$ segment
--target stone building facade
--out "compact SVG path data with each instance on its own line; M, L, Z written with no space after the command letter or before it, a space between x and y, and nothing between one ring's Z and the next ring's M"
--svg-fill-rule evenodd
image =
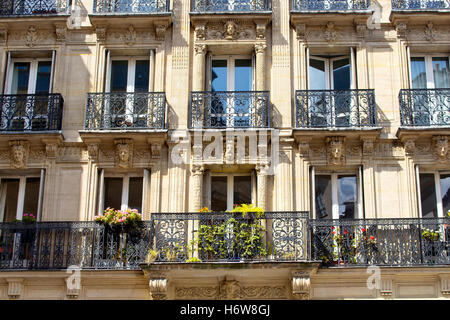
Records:
M2 223L0 299L95 299L99 298L168 299L306 299L449 298L450 288L450 231L447 227L450 201L450 4L448 0L311 1L307 0L51 0L6 0L0 6L0 82L2 111L0 133L0 219ZM204 260L198 263L137 261L134 266L72 263L67 258L74 229L97 230L88 224L107 207L139 209L146 221L176 214L187 234L197 227L194 216L183 218L182 213L197 213L203 206L222 212L241 202L254 204L275 215L264 223L267 230L274 233L277 214L294 215L296 246L293 259L279 258L237 262ZM372 230L379 250L374 260L338 253L343 265L333 259L324 267L317 238L328 237L327 243L339 244L331 230L350 228L357 240L356 228ZM26 212L35 214L42 228L27 246L8 223L23 219ZM438 232L439 239L426 245L422 230L430 228ZM81 266L79 285L68 284L75 271L67 271L69 265ZM49 261L45 266L36 261L46 255ZM59 253L65 261L53 266ZM280 230L289 234L287 222ZM381 269L366 269L375 264ZM158 246L157 239L147 242ZM40 253L44 246L50 253Z

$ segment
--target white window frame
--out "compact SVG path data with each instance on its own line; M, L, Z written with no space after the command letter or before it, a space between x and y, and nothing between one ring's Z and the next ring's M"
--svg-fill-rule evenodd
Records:
M432 174L434 175L435 185L436 205L437 213L437 218L442 218L446 216L446 212L445 214L443 210L442 197L442 192L441 188L440 179L441 175L446 175L450 174L450 171L446 170L419 170L419 174L418 176L420 180L420 174ZM418 189L419 214L422 219L423 216L422 211L421 192L420 185L420 181L419 179L418 184L419 188Z
M434 75L433 68L432 59L436 57L445 58L449 59L448 60L450 66L450 56L448 53L436 54L425 54L415 53L410 56L410 60L412 58L424 58L426 75L427 83L427 87L423 89L435 89ZM412 71L410 68L410 88L412 88ZM411 61L409 61L409 65L411 65Z
M129 188L129 184L130 178L142 178L143 180L142 196L141 211L143 211L144 207L145 199L144 186L146 182L145 173L119 173L105 172L105 169L102 169L100 173L99 180L100 187L98 189L99 194L98 209L98 214L103 214L104 210L105 202L105 197L104 178L122 178L122 186L121 205L120 210L128 210ZM115 208L116 210L119 208Z
M311 172L312 179L311 188L312 188L311 193L312 197L311 198L312 203L311 207L313 212L313 219L317 219L316 205L315 201L316 197L315 192L315 180L316 176L331 176L331 184L332 218L330 219L336 220L340 220L339 213L338 184L338 176L356 176L356 194L357 198L355 212L356 213L354 219L363 219L362 193L362 189L361 176L359 170L356 172L352 171L332 172L320 171L318 172L313 169Z
M234 176L245 176L250 177L251 181L251 202L254 204L256 200L256 185L255 176L253 172L249 173L211 173L210 175L208 195L208 208L211 208L211 193L212 177L227 177L227 211L233 210L234 202Z
M0 178L0 186L2 186L1 181L2 180L12 179L19 180L19 188L17 200L16 217L17 220L22 220L24 212L23 213L25 197L26 181L29 178L39 178L39 184L38 208L38 212L34 213L37 221L40 221L41 215L41 211L43 195L43 173L39 174L21 175L4 176ZM6 198L6 192L0 187L0 222L4 222L4 213Z

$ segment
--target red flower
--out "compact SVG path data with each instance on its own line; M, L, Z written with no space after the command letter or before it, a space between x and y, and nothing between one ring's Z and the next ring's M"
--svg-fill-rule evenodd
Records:
M362 232L366 232L366 229L364 228L361 229Z
M345 236L347 233L347 231L345 229L343 233L344 233Z
M335 231L333 231L332 234L335 234Z
M336 229L334 228L336 227L332 226L332 230Z
M374 236L370 236L370 240L375 240Z

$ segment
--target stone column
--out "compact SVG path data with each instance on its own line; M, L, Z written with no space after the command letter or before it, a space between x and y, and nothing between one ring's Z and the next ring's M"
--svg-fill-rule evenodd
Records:
M265 164L258 164L255 168L257 175L257 203L256 205L264 210L267 210L266 204L267 194L267 179L269 167L269 165Z
M259 44L255 44L256 62L256 91L263 91L266 89L265 86L265 54L267 46L263 43L257 43Z
M194 212L198 212L202 207L203 184L203 177L204 167L205 166L193 164L191 169L192 185L192 211Z
M205 73L205 58L207 46L203 44L197 44L194 46L194 50L193 73L193 91L203 91L204 89Z

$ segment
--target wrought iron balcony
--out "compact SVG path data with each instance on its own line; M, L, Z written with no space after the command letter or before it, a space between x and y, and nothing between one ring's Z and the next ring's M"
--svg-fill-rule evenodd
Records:
M394 11L399 10L431 10L429 11L438 10L450 10L450 0L392 0L392 8Z
M0 4L0 16L27 15L42 15L69 14L70 6L69 0L2 0Z
M259 12L270 11L270 0L193 0L192 7L192 12L198 13L221 12Z
M30 95L22 94L20 95L0 95L0 104L2 108L1 113L0 132L20 132L43 131L61 131L63 107L63 97L59 94L38 94Z
M310 223L312 260L319 260L328 266L370 265L391 266L438 265L450 265L450 218L441 218L439 219L403 219L339 220L311 220Z
M152 92L150 93L88 93L85 126L85 130L120 130L165 129L165 93L161 92Z
M450 89L402 89L399 94L401 125L414 127L421 126L450 126Z
M296 91L296 128L322 128L345 127L372 127L376 126L377 120L374 93L374 89L366 90L355 90L300 90Z
M268 91L220 91L215 92L191 92L190 111L190 128L267 128L271 126L270 119L270 111L269 107L270 101L270 96Z
M126 231L109 227L93 222L0 223L0 270L22 270L65 269L73 265L86 269L139 269L139 264L155 262L196 262L200 263L215 262L229 263L255 261L277 262L292 261L322 261L324 267L365 266L369 265L396 266L450 265L450 218L412 219L327 220L310 220L307 212L266 212L261 218L248 213L244 218L240 213L207 213L153 214L151 220L143 222L138 228Z
M319 11L347 11L368 10L370 4L370 0L293 0L292 11L296 12Z
M103 14L107 13L126 14L146 14L165 13L169 12L170 0L94 0L93 12Z

